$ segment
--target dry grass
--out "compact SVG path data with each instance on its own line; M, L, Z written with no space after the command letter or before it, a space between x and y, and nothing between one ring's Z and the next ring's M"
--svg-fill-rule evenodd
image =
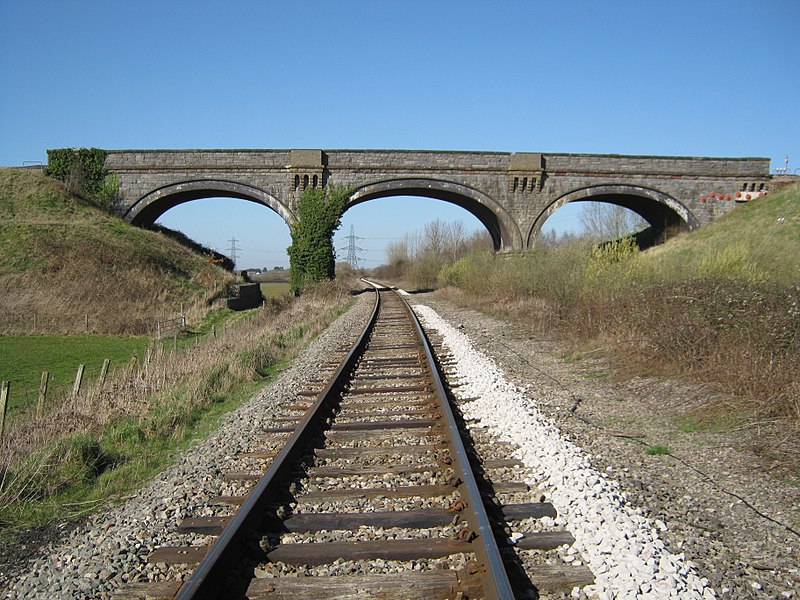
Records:
M62 184L39 174L11 169L0 169L0 331L15 333L72 333L139 334L148 333L156 319L177 315L182 304L185 312L204 314L212 300L222 295L233 276L164 234L136 228L67 193Z
M586 246L538 248L522 256L470 256L444 271L440 280L459 289L439 292L460 303L512 320L535 334L559 338L573 345L577 353L598 348L628 373L690 378L718 391L691 411L695 420L730 424L746 432L741 441L760 453L779 460L783 466L800 475L800 331L800 229L800 186L794 186L742 207L717 222L644 253L623 245L588 252Z
M134 454L150 443L171 446L182 442L190 433L201 414L245 386L266 377L276 364L292 357L331 322L348 300L348 296L331 283L299 298L274 301L226 330L218 331L216 337L209 337L201 344L184 352L169 352L169 347L154 345L140 364L131 364L125 371L102 386L90 386L76 398L65 397L52 405L45 416L37 417L32 413L15 419L5 438L0 441L0 517L27 503L45 501L71 487L85 485L102 473L134 457L120 455L122 446Z
M584 295L574 303L568 312L556 310L550 302L538 297L516 297L497 295L471 295L451 287L437 292L439 296L518 324L532 335L560 340L571 347L574 354L580 355L589 350L607 357L629 376L683 377L703 384L713 391L691 407L691 416L694 421L716 427L721 424L748 432L742 438L742 445L776 462L789 471L800 474L800 292L800 288L763 284L743 285L737 281L705 279L655 287L615 297Z

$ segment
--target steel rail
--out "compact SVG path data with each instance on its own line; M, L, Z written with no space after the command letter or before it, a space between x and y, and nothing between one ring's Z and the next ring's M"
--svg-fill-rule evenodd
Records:
M316 399L265 473L258 482L194 571L181 587L175 597L178 600L195 600L221 598L227 587L236 584L230 581L228 573L244 554L244 541L268 516L267 508L272 498L274 488L290 477L295 458L304 450L307 439L315 433L315 428L330 410L328 398L341 387L365 346L376 320L380 304L380 295L376 286L375 293L375 302L371 316L358 339L324 389L318 394Z
M514 599L514 593L481 496L477 481L469 462L469 457L459 432L458 426L444 387L440 373L436 365L430 343L416 315L407 302L401 297L414 325L416 333L422 343L427 361L431 368L431 378L434 385L434 392L438 397L447 426L445 429L448 433L451 441L452 457L463 478L463 482L458 488L462 495L466 497L468 511L475 519L475 523L470 523L477 535L476 555L483 561L487 569L482 578L486 598L507 600Z
M329 400L339 395L355 364L361 356L375 325L381 302L380 292L383 286L364 280L375 288L376 296L372 314L358 339L327 384L317 395L315 400L274 460L188 579L183 584L175 596L178 600L213 599L224 598L241 591L243 582L235 577L235 568L245 555L245 540L274 517L269 509L278 488L291 478L296 461L308 447L311 436L316 434L323 419L333 416L334 408ZM457 488L466 504L465 519L476 536L473 540L469 551L474 553L484 567L480 577L485 597L489 599L512 599L514 595L465 447L428 339L410 305L398 294L424 355L435 395L447 426L444 430L449 442L451 458L460 482Z

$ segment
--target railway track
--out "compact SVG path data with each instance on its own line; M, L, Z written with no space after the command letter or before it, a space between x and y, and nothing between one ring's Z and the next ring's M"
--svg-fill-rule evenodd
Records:
M412 311L395 291L376 288L374 315L355 344L326 366L328 370L315 388L301 391L274 427L263 430L250 451L241 455L243 470L226 473L225 494L215 499L219 514L188 518L178 528L205 543L156 549L148 560L176 566L176 580L127 584L116 598L368 598L496 598L537 597L537 588L567 588L592 581L587 568L542 565L532 573L517 559L517 550L547 550L572 542L570 533L533 528L509 541L509 524L530 523L541 517L556 517L552 504L532 501L528 486L514 477L518 462L504 458L503 448L468 431L452 404L432 349Z

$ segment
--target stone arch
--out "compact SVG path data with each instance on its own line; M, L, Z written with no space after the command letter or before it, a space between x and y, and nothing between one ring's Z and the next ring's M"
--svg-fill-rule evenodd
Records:
M583 187L569 192L557 198L540 213L527 235L527 248L532 246L546 220L557 210L570 202L585 201L605 202L624 207L636 213L651 225L657 234L676 227L682 230L691 231L698 227L700 223L693 213L682 203L665 193L645 187L625 184L613 184Z
M402 178L381 181L367 184L355 190L348 201L347 208L375 199L394 196L421 196L449 202L463 208L475 216L486 228L492 239L495 250L522 249L522 236L518 226L505 209L498 202L476 189L449 181L421 178Z
M128 209L123 216L127 220L136 225L143 226L151 225L166 211L182 203L205 198L226 197L242 199L261 204L271 209L284 219L288 227L298 220L289 208L272 195L260 189L244 184L222 180L193 180L168 185L150 192L141 198Z

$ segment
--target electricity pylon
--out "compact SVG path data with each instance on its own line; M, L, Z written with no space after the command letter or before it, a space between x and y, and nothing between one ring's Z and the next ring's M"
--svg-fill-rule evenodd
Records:
M357 253L365 251L365 249L361 248L356 245L356 240L363 239L355 236L353 224L351 226L350 231L350 235L344 238L348 241L346 261L351 265L353 269L359 269L359 258Z
M236 266L237 256L237 251L241 249L236 247L236 238L232 237L230 241L230 246L228 250L230 258L234 266L234 271Z

